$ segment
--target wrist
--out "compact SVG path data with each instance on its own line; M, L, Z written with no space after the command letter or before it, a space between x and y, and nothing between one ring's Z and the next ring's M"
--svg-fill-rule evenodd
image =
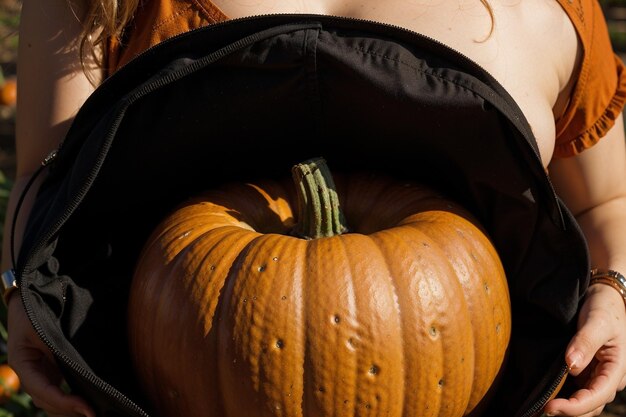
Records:
M607 269L605 270L595 268L591 270L591 275L589 285L589 290L592 290L592 287L596 286L607 287L612 287L615 292L620 295L624 305L626 308L626 278L620 273L616 271Z

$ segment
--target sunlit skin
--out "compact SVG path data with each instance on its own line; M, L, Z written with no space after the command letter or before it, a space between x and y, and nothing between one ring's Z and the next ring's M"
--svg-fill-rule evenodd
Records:
M572 158L552 159L555 137L554 121L563 111L571 93L582 52L572 24L558 4L550 0L491 1L495 25L489 38L492 22L486 8L477 0L392 0L384 2L373 0L248 1L216 0L216 4L230 17L264 13L289 12L338 14L382 21L416 30L446 43L478 62L506 88L522 109L536 135L542 159L558 191L577 217L589 242L593 266L626 272L626 160L624 129L621 117L599 144ZM78 109L95 88L81 68L77 41L81 28L76 16L80 16L84 0L74 0L71 9L65 1L24 0L20 28L18 107L29 111L17 111L17 180L14 187L7 218L11 218L16 199L28 179L44 157L58 146ZM602 409L626 383L626 309L618 293L608 286L598 285L589 290L581 311L579 330L568 348L565 359L572 369L572 375L583 375L581 389L570 398L554 399L545 410L556 415L589 417L600 413ZM25 316L19 297L12 296L9 303L9 360L38 405L55 415L95 415L85 400L73 395L64 394L58 387L59 376L49 353L39 340ZM27 199L18 220L16 244L19 249L20 236L31 202ZM11 267L8 239L3 243L2 270ZM100 79L99 71L92 68L92 79Z

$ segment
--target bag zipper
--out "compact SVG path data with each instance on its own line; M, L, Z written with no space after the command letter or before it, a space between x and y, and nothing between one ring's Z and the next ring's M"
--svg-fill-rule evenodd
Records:
M145 50L101 83L100 88L111 82L122 68L153 51L192 33L231 24L274 17L291 20L280 26L303 24L302 20L361 23L385 27L408 34L418 39L427 40L461 57L471 67L481 73L507 97L511 97L504 88L490 73L471 58L436 39L412 30L392 24L365 19L331 15L273 13L235 18L194 29L171 37ZM36 320L32 308L20 286L20 295L26 312L39 337L52 353L84 380L114 400L127 411L136 416L150 417L142 408L119 391L55 347ZM19 280L32 268L31 261L36 253L40 251L69 218L82 201L94 180L105 158L115 129L123 117L118 114L107 135L107 139L100 151L97 162L91 170L79 191L73 196L66 209L53 225L35 241L25 258L26 262L19 268L17 276ZM534 137L529 130L525 117L516 105L513 112L516 124L532 151L555 201L559 200L551 181L543 167ZM537 410L541 410L560 386L567 372L566 366L550 386L521 417L533 417ZM144 87L145 92L151 91L154 86L164 85L172 78L169 74L162 79ZM58 152L65 143L61 142L60 146L45 159L45 165L51 164L58 157ZM249 36L222 49L222 56L238 48L241 42ZM559 205L557 205L561 219L561 225L565 228L565 222Z
M569 368L565 363L559 370L558 374L542 394L528 408L520 417L539 417L541 414L546 404L556 396L562 387L569 373Z
M126 396L75 361L70 358L63 352L55 347L47 336L36 319L31 304L27 301L26 292L22 290L22 286L20 281L20 294L23 305L30 322L41 340L50 350L54 355L84 381L93 386L110 397L115 399L118 404L134 415L144 417L150 417L145 411ZM29 252L26 263L19 270L18 276L21 282L21 278L31 266L30 261L36 253L40 251L54 234L65 222L81 201L94 179L94 168L88 177L88 180L84 182L79 192L73 197L64 213L54 224L44 236L45 237L39 239ZM47 166L56 160L60 147L56 150L51 152L42 162L42 166Z

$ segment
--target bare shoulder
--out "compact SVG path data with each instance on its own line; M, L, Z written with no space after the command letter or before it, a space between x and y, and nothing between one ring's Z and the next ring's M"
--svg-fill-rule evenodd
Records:
M45 156L52 150L58 147L78 109L93 91L94 87L84 73L80 62L79 41L82 28L79 17L83 5L81 1L58 0L54 1L23 0L20 27L20 40L18 54L18 105L16 132L17 176L26 176L33 172Z

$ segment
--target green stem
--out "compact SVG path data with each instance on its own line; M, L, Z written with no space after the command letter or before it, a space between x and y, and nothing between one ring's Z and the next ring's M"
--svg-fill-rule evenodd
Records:
M299 237L307 239L314 239L339 235L347 231L343 214L340 209L338 196L332 176L324 158L314 158L295 165L292 169L292 176L297 188L298 198L298 221L294 228L294 234Z

